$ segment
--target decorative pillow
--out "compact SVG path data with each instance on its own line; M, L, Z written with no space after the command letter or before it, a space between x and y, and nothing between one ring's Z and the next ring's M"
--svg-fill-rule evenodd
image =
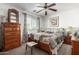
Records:
M50 40L50 46L51 48L55 48L57 46L57 42L55 41L53 37L51 37Z
M42 42L48 44L49 44L49 41L50 37L43 37Z

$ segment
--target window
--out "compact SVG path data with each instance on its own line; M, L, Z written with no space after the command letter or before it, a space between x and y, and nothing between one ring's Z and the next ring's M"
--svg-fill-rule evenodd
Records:
M28 33L37 32L38 28L38 22L37 17L31 16L32 15L27 15L27 31Z

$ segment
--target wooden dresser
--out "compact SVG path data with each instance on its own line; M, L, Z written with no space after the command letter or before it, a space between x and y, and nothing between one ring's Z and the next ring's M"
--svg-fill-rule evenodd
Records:
M72 40L72 55L79 55L79 40Z
M20 24L18 23L2 23L2 36L3 44L2 45L3 51L9 50L20 46Z

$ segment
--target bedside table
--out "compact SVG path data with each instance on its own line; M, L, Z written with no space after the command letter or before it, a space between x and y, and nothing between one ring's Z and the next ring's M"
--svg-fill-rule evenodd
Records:
M33 53L33 47L38 44L39 43L37 43L33 41L29 42L27 42L26 45L26 49L27 51L27 47L31 48L31 56Z

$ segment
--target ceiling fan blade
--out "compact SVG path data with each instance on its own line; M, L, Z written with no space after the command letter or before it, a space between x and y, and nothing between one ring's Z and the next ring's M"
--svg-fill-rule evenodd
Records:
M37 12L35 13L38 13L44 10L45 9L42 9Z
M47 7L55 6L57 4L55 3L51 4Z
M36 7L45 8L42 6L38 6Z
M49 8L49 10L57 12L56 11L58 10L56 9Z
M47 15L47 11L45 11L45 15Z

